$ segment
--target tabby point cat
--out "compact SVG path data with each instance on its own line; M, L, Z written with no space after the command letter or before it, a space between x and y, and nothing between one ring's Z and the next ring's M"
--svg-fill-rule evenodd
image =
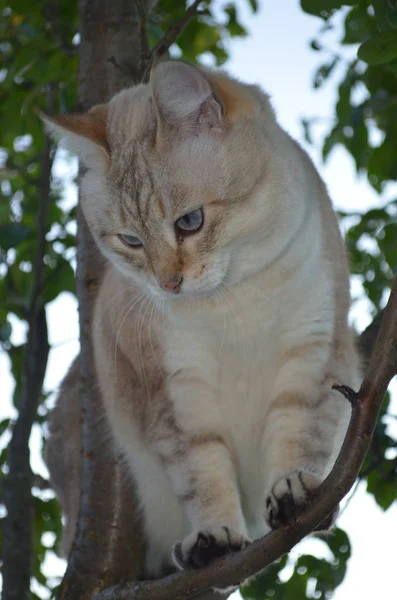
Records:
M224 74L173 61L161 63L151 73L150 83L121 91L106 105L97 106L85 114L46 118L47 128L79 156L87 168L82 180L81 207L100 251L109 260L97 301L92 331L98 380L110 430L127 461L141 501L147 544L147 576L159 576L172 561L179 568L203 566L219 555L242 548L254 539L292 519L332 468L347 426L350 410L348 403L330 387L335 383L358 387L358 362L347 320L349 305L349 280L346 254L326 189L306 153L278 125L267 95L256 86L243 84ZM57 403L68 402L77 389L64 384ZM70 544L77 512L68 506ZM56 461L52 459L50 469L56 479Z

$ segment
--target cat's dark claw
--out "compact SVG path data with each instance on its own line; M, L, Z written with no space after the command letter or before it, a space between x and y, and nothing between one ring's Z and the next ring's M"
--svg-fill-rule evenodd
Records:
M296 520L297 512L304 506L296 504L292 495L287 493L277 500L277 504L273 504L269 499L268 518L268 523L272 529L274 529L283 524L292 523Z
M181 569L190 568L200 568L205 566L215 559L232 552L238 551L246 547L250 543L249 540L237 532L228 527L220 527L222 528L206 531L201 531L190 534L183 542L177 542L174 547L173 552L173 560L177 567Z
M289 474L288 476L279 479L273 486L270 493L266 499L265 517L269 526L274 529L284 524L293 524L296 520L298 515L307 505L314 491L321 483L321 479L316 475L312 473L302 471L298 471ZM339 513L339 507L316 528L316 531L327 531L333 526Z

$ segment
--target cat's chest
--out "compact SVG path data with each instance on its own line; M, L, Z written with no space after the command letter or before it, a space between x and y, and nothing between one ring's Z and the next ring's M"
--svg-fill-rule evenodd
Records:
M230 303L222 310L209 314L204 312L191 319L182 320L169 329L165 345L165 355L167 371L171 374L184 369L197 374L216 388L218 401L229 407L233 404L238 406L253 405L265 401L264 396L268 390L277 370L276 364L279 351L279 313L275 304L270 299L261 296L252 298L250 304Z

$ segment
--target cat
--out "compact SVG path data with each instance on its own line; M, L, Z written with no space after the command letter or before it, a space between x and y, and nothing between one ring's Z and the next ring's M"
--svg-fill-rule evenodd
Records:
M349 404L331 386L338 382L356 388L360 378L357 354L347 320L350 299L348 261L327 190L305 151L279 126L268 96L257 86L243 84L228 75L176 61L164 61L153 68L149 82L119 92L108 104L97 106L85 114L45 117L47 129L80 157L87 169L81 181L81 207L96 243L108 262L96 304L92 330L96 369L102 400L116 447L123 452L136 485L142 508L147 547L146 572L154 578L173 564L180 568L204 566L216 557L240 549L285 522L291 522L329 472L339 451L350 415ZM57 403L67 402L65 388ZM57 468L50 464L53 479Z

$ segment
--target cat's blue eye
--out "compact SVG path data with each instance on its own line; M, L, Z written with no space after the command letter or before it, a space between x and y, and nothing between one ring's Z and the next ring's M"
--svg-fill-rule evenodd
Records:
M126 234L118 234L118 238L127 246L132 247L140 247L143 245L142 241L138 238L134 236Z
M198 231L202 226L204 218L203 213L203 209L199 208L184 215L175 222L176 228L181 232L191 233Z

